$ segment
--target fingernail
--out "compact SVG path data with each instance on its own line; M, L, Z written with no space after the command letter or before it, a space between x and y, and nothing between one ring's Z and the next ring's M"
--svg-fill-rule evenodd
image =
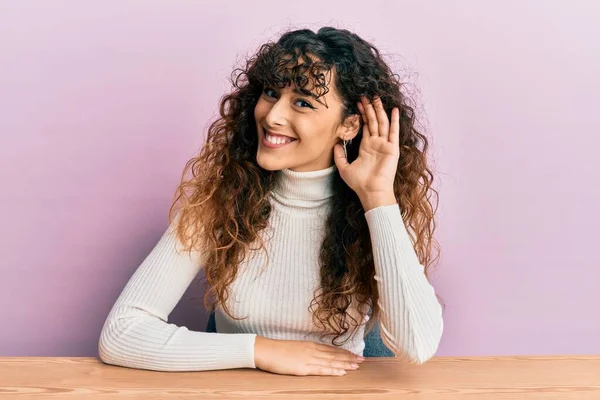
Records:
M358 364L356 364L352 363L351 366L354 370L355 369L359 368Z
M362 356L357 356L357 358L359 361L363 361L366 359Z

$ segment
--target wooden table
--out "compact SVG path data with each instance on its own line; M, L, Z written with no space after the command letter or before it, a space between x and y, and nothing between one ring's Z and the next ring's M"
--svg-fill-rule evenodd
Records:
M357 371L350 371L344 377L301 377L277 375L250 369L197 372L159 372L126 368L107 365L94 358L0 358L0 399L148 399L286 399L425 399L430 400L547 399L566 400L600 399L600 356L550 357L436 357L422 365L413 365L391 358L367 359Z

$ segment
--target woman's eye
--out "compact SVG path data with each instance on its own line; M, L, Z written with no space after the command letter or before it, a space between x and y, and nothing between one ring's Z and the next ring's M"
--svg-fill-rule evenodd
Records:
M299 106L302 107L314 108L311 104L303 100L297 100L296 104L301 103L299 104L304 104Z
M276 94L274 90L269 88L264 89L263 91L267 96L271 97L275 97Z
M296 100L295 104L302 108L309 108L314 109L314 107L309 102L302 100L298 99L300 100ZM270 88L265 88L264 90L263 88L263 93L267 96L272 98L276 98L278 93L274 90Z

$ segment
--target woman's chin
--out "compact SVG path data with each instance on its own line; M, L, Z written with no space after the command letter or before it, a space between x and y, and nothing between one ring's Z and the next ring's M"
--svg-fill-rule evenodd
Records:
M266 156L268 157L260 156L261 155L257 156L257 164L262 168L265 170L270 171L276 171L281 170L285 168L287 168L281 161L275 160L271 157Z

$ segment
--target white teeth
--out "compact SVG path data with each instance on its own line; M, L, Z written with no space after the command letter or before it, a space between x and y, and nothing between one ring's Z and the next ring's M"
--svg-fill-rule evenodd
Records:
M275 137L268 134L265 135L265 136L268 142L275 144L280 144L287 143L292 141L292 139L279 137Z

